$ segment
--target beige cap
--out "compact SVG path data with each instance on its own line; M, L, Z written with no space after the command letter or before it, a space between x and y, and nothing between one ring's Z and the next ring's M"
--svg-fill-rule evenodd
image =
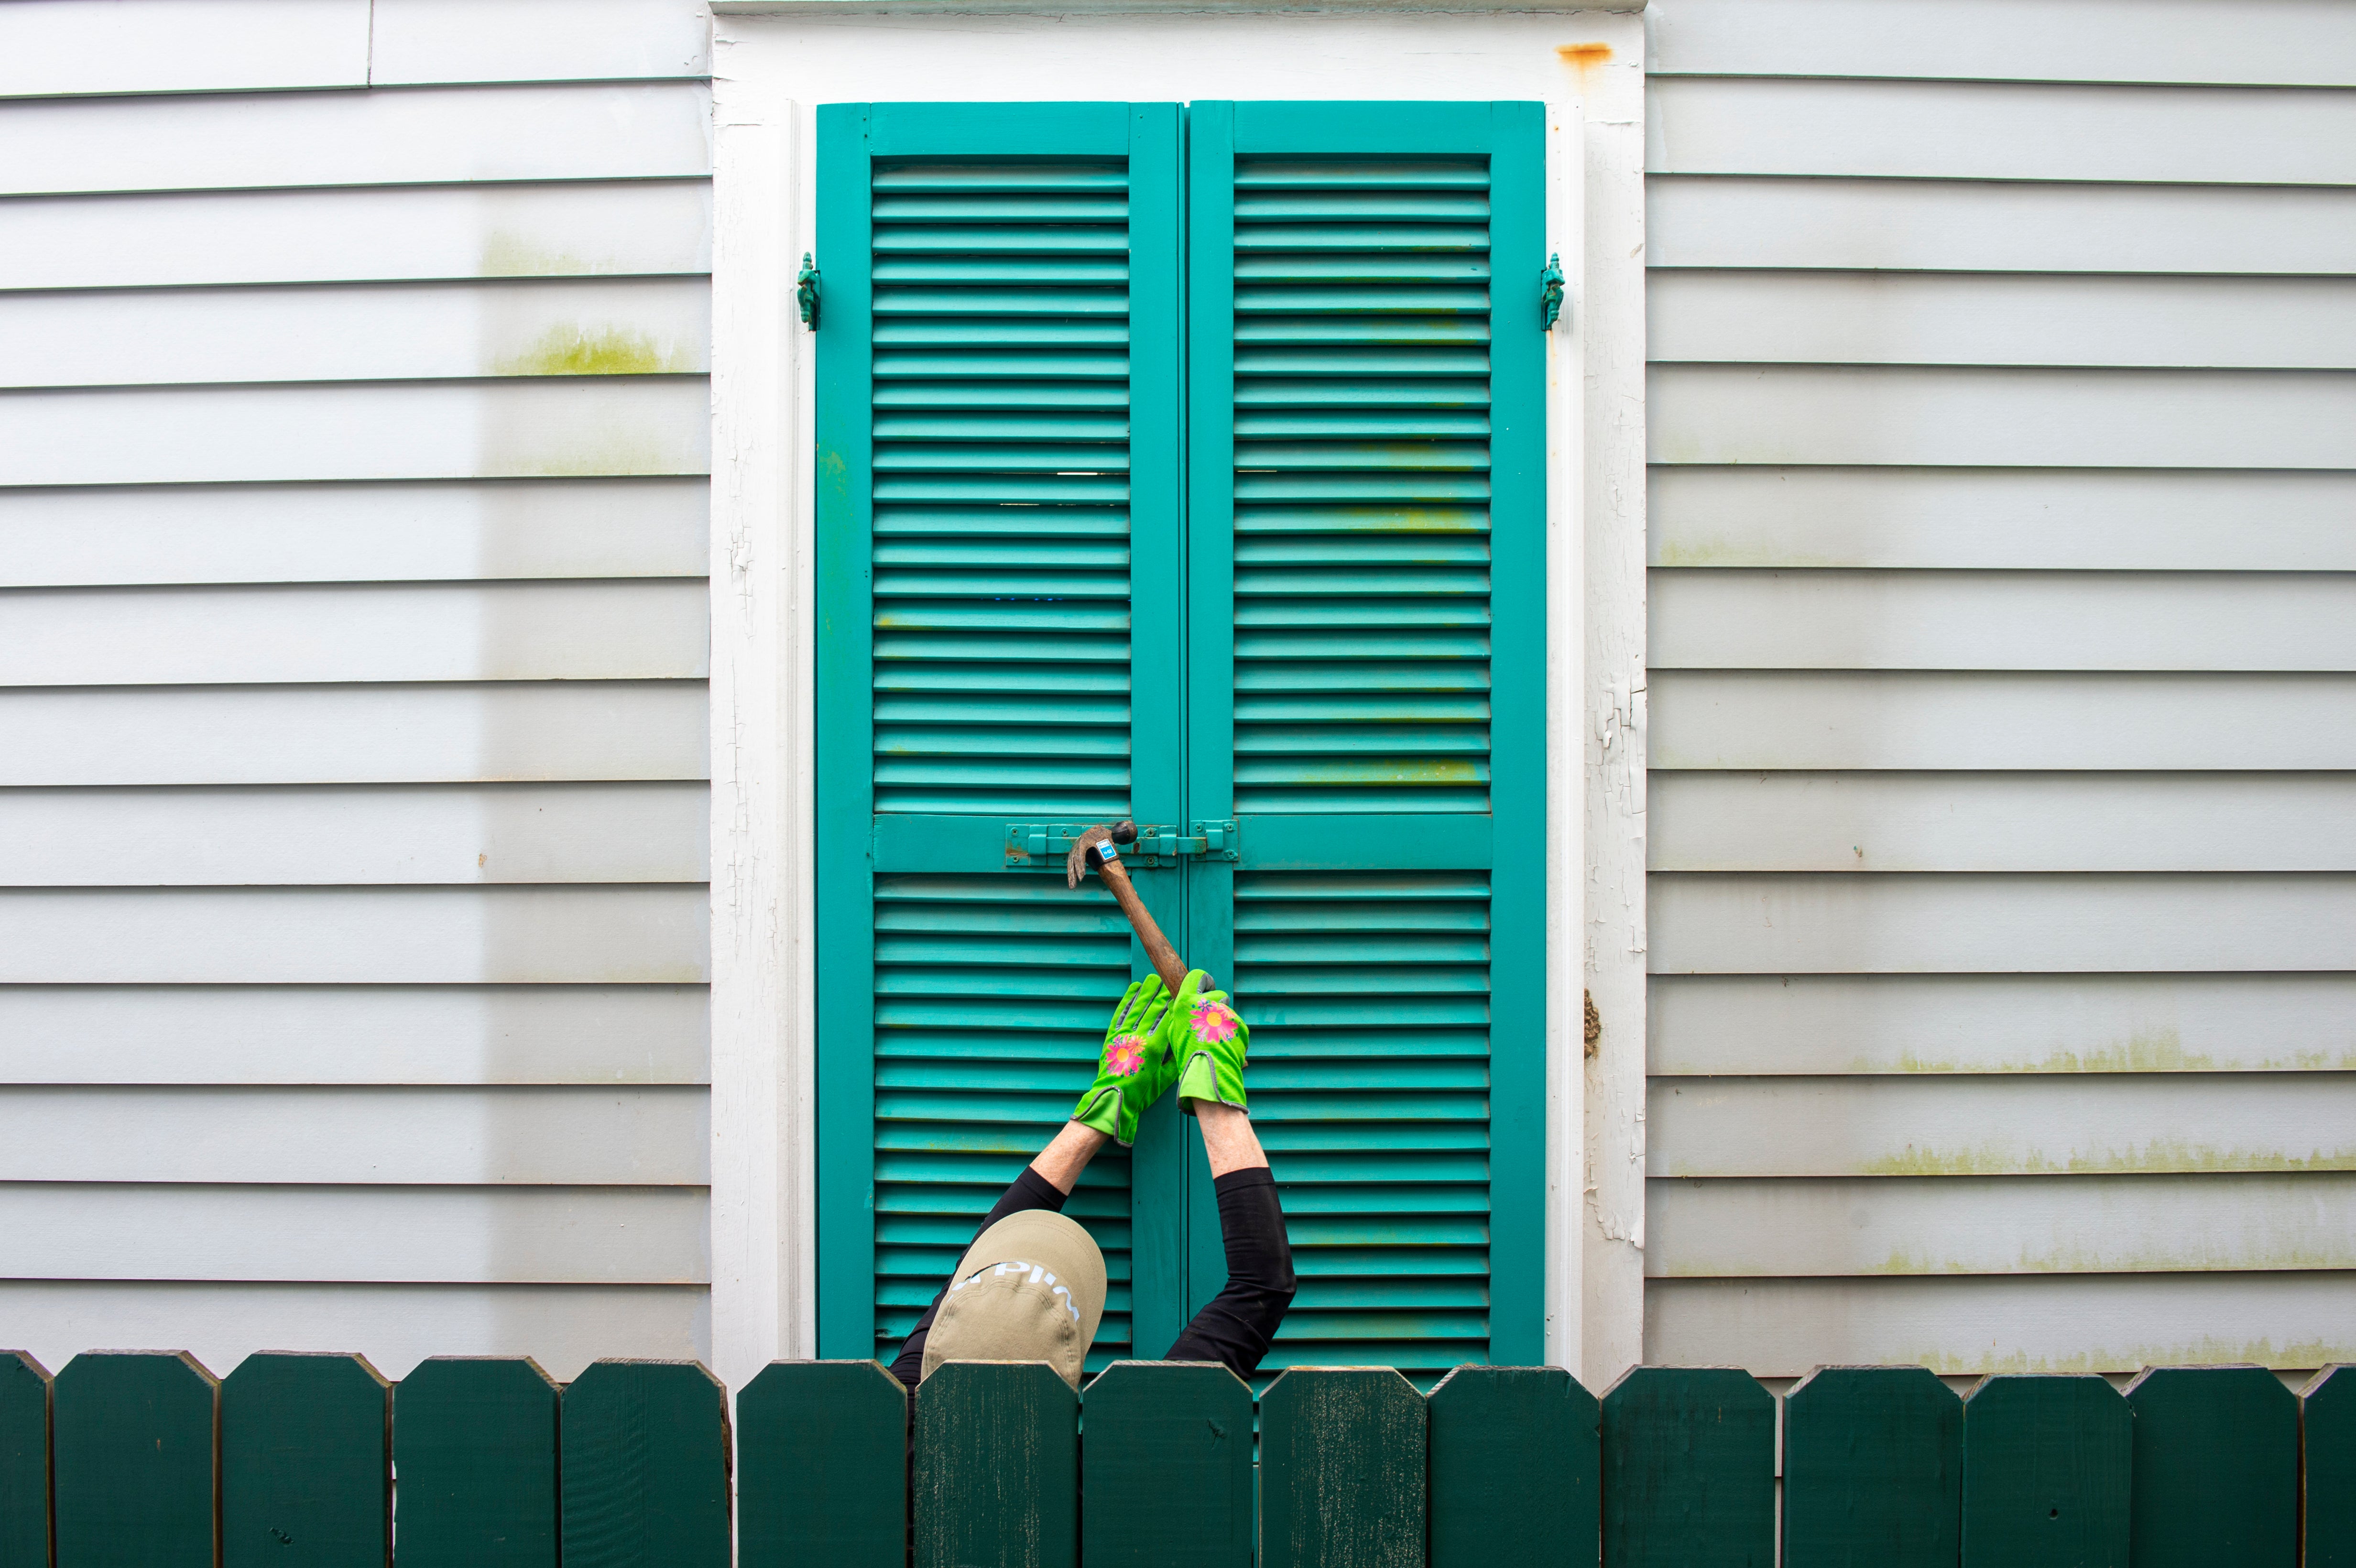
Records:
M949 1360L1045 1360L1076 1390L1084 1360L1100 1323L1107 1290L1106 1264L1095 1242L1077 1222L1051 1210L1033 1210L1012 1214L986 1229L958 1264L926 1343L920 1376L924 1378Z

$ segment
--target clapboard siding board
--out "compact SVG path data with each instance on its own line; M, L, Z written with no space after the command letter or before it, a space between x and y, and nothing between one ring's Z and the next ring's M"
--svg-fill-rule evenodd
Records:
M373 0L369 80L380 86L388 84L707 77L710 71L710 26L707 7L697 0Z
M2066 366L2345 369L2356 367L2356 278L2161 277L1695 269L1665 271L1647 283L1647 355L1655 362Z
M1660 769L1890 769L1972 770L2356 769L2356 681L2344 675L1663 670L1649 675L1650 766Z
M2160 86L1667 76L1647 83L1647 173L1762 175L2334 186L2356 184L2356 91L2218 86Z
M2356 876L2329 872L2211 874L1655 873L1649 880L1653 918L1650 965L1654 973L1889 973L2260 971L2356 969Z
M343 1351L365 1344L369 1363L387 1378L400 1379L427 1357L451 1355L530 1355L551 1377L565 1381L622 1346L647 1358L681 1360L709 1356L709 1290L701 1285L472 1285L345 1283L263 1284L147 1281L0 1281L0 1316L12 1325L12 1343L25 1346L49 1366L58 1367L90 1347L93 1327L102 1325L124 1344L184 1346L209 1369L230 1369L257 1349Z
M156 584L489 581L569 578L701 577L708 563L709 481L683 478L48 488L0 491L0 588Z
M113 789L84 787L0 791L0 885L19 887L695 882L708 879L708 788L698 782L559 784L308 786L300 788Z
M455 1184L703 1186L709 1179L707 1095L701 1086L634 1087L111 1087L0 1086L0 1181L270 1183L361 1185Z
M2356 1071L2356 974L2180 974L2150 975L1779 976L1655 976L1649 985L1650 1070L1656 1074L1975 1074Z
M0 987L0 1082L65 1084L701 1084L709 1082L709 995L701 986L37 986Z
M1654 289L1668 268L1815 268L1981 272L2243 274L2344 274L2356 271L2356 190L2329 187L2111 184L1656 175L1647 177L1646 255ZM1957 40L1972 29L1954 27L1946 37Z
M391 88L345 93L220 94L46 101L0 104L0 196L532 180L705 176L711 165L709 89L701 82L586 83L555 85Z
M1921 1363L1950 1374L1992 1371L2133 1372L2146 1366L2245 1361L2283 1369L2308 1369L2356 1358L2356 1295L2343 1273L2203 1273L1862 1279L1648 1280L1645 1294L1646 1360L1691 1366L1718 1357L1766 1376L1799 1376L1818 1364Z
M707 1284L711 1271L705 1232L708 1199L702 1188L350 1187L38 1181L0 1184L0 1223L11 1239L1 1270L12 1278L568 1284Z
M1897 464L2017 467L2226 468L2356 468L2356 375L2344 372L1999 367L1738 366L1674 364L1653 367L1648 377L1648 453L1655 463Z
M693 275L711 270L712 192L709 180L675 178L631 181L20 197L10 204L8 224L0 227L0 289L80 289L597 275Z
M1671 567L1772 567L2052 571L2356 571L2356 474L2334 472L1708 466L1660 465L1650 472L1647 500L1650 564Z
M0 98L85 94L130 94L362 87L369 81L370 0L13 0L0 8Z
M709 736L705 686L700 681L450 684L0 689L0 725L12 742L0 750L0 785L251 784L563 780L702 779L708 777Z
M2156 7L2141 0L2079 0L2062 7L2038 0L1975 0L1962 27L1954 0L1676 0L1649 14L1647 70L1657 75L1726 72L1762 76L1956 78L2013 80L2356 85L2356 18L2332 0L2242 0L2229 6L2200 4Z
M689 679L707 674L709 604L701 578L490 583L195 586L21 590L0 592L0 685L36 687L258 683Z
M1648 864L1653 870L1976 871L2356 871L2356 778L2345 773L1709 773L1663 771L1648 784Z
M709 286L700 278L613 280L591 279L0 293L0 385L32 388L317 381L363 381L515 376L587 376L700 373L709 370Z
M67 889L0 891L0 984L343 983L701 983L709 977L709 894L701 884L533 887L273 889Z
M709 471L709 392L701 376L638 375L521 378L473 381L18 391L0 393L0 485L44 485L202 482L424 479L615 475L704 475ZM122 439L126 429L142 432L137 443Z
M2093 1274L2356 1269L2356 1173L1943 1178L1933 1179L1656 1179L1648 1183L1646 1270L1654 1277L1766 1277L1918 1275Z
M1647 1172L1652 1177L1930 1177L2226 1171L2356 1171L2356 1073L2293 1073L2019 1074L1976 1077L1881 1077L1655 1079L1649 1093Z
M1812 571L1655 568L1649 576L1648 664L1654 668L2288 671L2356 671L2356 574Z

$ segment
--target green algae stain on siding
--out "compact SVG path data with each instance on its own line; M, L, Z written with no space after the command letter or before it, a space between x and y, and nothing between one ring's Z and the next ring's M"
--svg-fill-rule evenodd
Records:
M676 347L666 348L646 333L616 327L584 328L573 325L549 328L521 352L499 358L492 367L493 373L507 376L578 376L695 373L703 368L690 353Z
M1913 1147L1860 1161L1858 1170L1864 1175L1892 1176L2340 1170L2356 1169L2356 1147L2310 1151L2305 1157L2280 1151L2224 1148L2172 1138L2156 1138L2142 1146L2053 1156L2034 1149L2025 1153L2008 1142L1994 1142L1949 1150Z

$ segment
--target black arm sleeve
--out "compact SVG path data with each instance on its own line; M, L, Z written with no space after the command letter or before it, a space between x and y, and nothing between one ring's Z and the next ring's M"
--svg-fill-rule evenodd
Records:
M1068 1197L1032 1168L1026 1166L978 1226L974 1240L1001 1220L1019 1211L1044 1209L1061 1212ZM915 1389L921 1378L923 1355L928 1335L949 1282L946 1282L930 1307L924 1312L890 1370L909 1389Z
M1223 1362L1239 1377L1248 1378L1256 1371L1296 1293L1296 1281L1277 1188L1268 1167L1254 1167L1227 1173L1215 1179L1229 1278L1224 1289L1195 1316L1170 1349L1165 1360Z

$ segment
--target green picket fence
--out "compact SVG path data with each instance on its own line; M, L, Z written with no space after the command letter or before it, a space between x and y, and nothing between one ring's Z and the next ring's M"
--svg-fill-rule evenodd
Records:
M257 1354L219 1381L185 1353L101 1352L76 1357L53 1379L28 1356L0 1352L0 1568L683 1568L778 1567L1006 1568L2356 1568L2356 1367L2329 1369L2297 1396L2259 1367L2152 1369L2120 1392L2100 1376L1992 1376L1963 1399L1922 1368L1821 1368L1783 1398L1779 1517L1776 1397L1739 1369L1639 1368L1599 1399L1556 1369L1460 1368L1426 1396L1388 1368L1294 1369L1260 1398L1219 1367L1119 1362L1076 1394L1043 1364L966 1363L942 1369L915 1402L874 1362L776 1362L735 1397L696 1363L604 1360L562 1388L528 1360L435 1358L391 1385L358 1356Z

